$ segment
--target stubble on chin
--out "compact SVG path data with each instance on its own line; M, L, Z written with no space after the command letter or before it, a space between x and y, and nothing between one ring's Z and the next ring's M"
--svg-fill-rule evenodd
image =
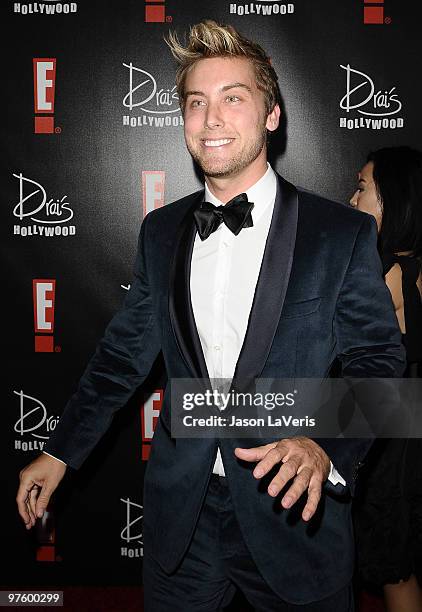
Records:
M198 156L195 160L202 170L205 176L216 178L221 177L221 178L230 176L235 174L244 167L244 164L240 162L241 161L235 158L226 160L223 162L216 162L214 163L205 161Z
M195 149L187 144L188 150L194 160L201 169L205 176L216 178L222 178L236 175L242 170L252 163L260 154L266 142L266 129L261 134L260 139L255 142L253 147L239 152L239 154L224 160L213 159L208 160Z

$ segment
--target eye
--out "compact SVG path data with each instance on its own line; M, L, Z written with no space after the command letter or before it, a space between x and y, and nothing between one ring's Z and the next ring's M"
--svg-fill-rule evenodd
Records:
M191 108L195 108L200 106L206 103L202 100L195 99L197 100L191 100L190 106Z
M235 102L240 101L240 97L236 95L230 95L226 97L226 100L230 102Z

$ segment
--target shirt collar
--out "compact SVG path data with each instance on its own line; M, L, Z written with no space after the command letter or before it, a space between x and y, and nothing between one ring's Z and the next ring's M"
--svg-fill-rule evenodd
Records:
M248 198L248 200L254 203L254 207L252 211L252 219L254 224L256 224L268 206L273 205L275 200L277 185L277 178L275 173L270 164L267 161L267 169L264 175L253 185L246 191ZM205 200L217 206L224 205L211 192L205 182Z

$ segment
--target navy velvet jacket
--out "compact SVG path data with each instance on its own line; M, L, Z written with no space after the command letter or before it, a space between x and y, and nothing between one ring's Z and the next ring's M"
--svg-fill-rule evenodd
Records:
M244 342L233 379L326 377L336 356L341 362L343 374L354 377L400 377L406 361L391 297L382 277L382 270L376 247L377 235L375 221L368 215L297 189L278 175L278 187L272 219ZM371 444L366 440L344 439L317 439L347 483L347 488L326 482L318 511L308 524L301 520L299 503L284 511L251 474L254 465L239 462L234 455L235 446L261 446L265 439L173 439L170 434L170 385L167 385L145 476L144 491L144 547L169 573L175 570L187 548L203 501L219 444L238 521L247 544L262 575L283 600L298 604L323 599L349 582L353 571L353 539L350 509L357 469ZM192 212L203 199L203 190L147 214L141 226L134 280L121 310L114 316L45 449L77 470L112 422L113 414L125 404L138 386L145 380L158 354L162 350L168 378L208 378L207 370L193 315L190 294L190 265L196 229Z

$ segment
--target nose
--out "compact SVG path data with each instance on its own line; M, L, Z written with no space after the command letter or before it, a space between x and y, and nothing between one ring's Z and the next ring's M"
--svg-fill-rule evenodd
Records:
M358 204L358 191L356 190L349 202L352 207L356 208Z
M204 127L211 129L220 128L224 126L224 120L221 113L221 110L218 104L210 101L209 100L204 118Z

